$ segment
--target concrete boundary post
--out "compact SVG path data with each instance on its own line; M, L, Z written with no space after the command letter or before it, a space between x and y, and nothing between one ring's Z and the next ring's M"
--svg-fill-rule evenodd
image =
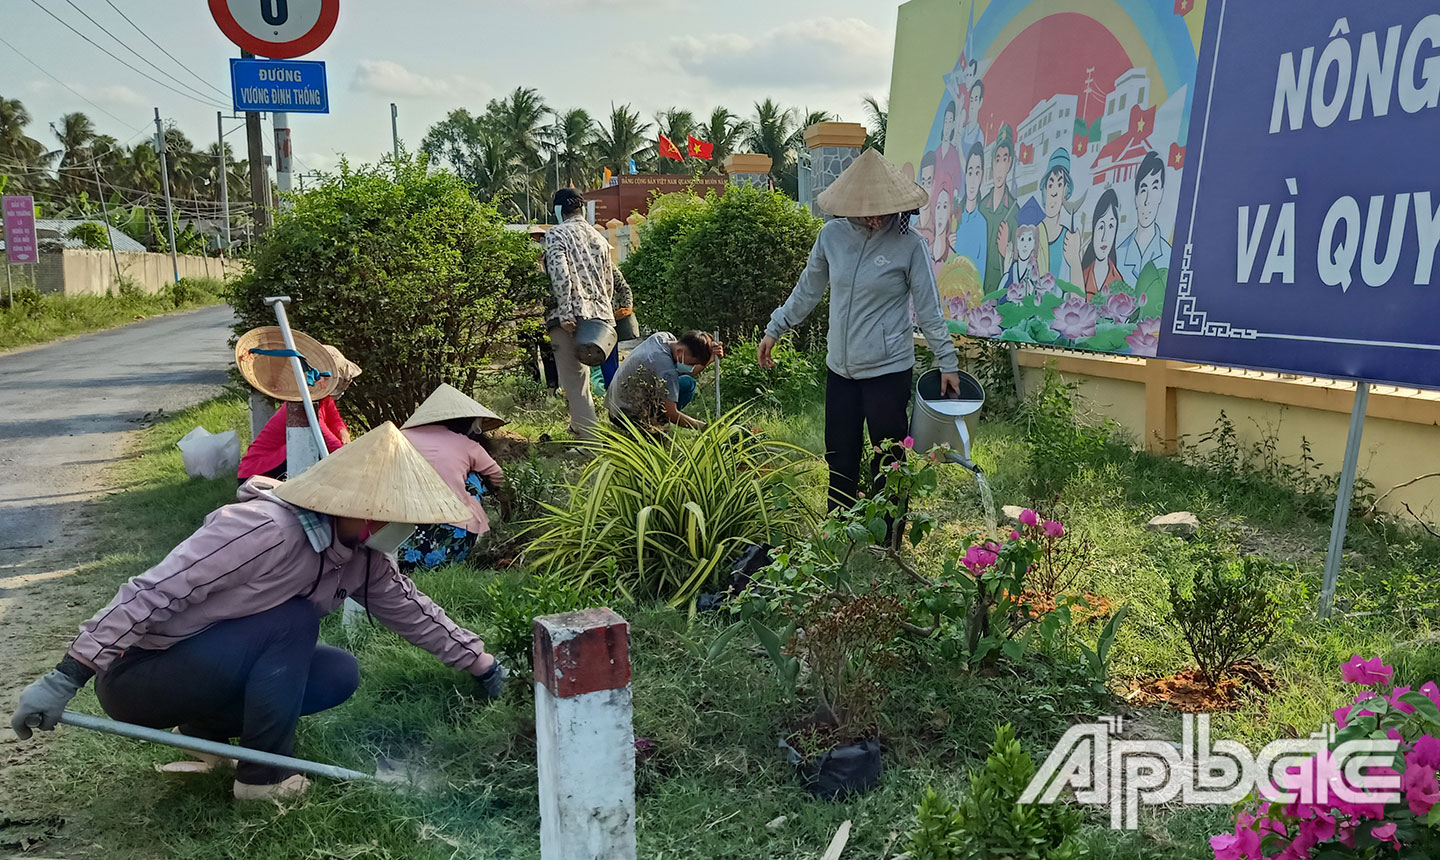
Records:
M534 619L533 645L539 797L541 821L541 860L636 860L634 760L635 756L628 623L611 609L589 609Z

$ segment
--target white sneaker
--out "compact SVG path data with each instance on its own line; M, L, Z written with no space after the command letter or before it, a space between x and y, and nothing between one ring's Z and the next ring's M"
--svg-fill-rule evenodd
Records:
M309 779L300 774L294 774L280 783L259 785L244 783L237 780L233 785L233 794L236 799L242 801L278 801L298 798L307 792L311 784Z
M204 774L213 772L217 770L233 770L237 763L236 759L220 757L202 753L192 752L190 759L155 765L156 771L160 773L173 774L179 773L194 774Z

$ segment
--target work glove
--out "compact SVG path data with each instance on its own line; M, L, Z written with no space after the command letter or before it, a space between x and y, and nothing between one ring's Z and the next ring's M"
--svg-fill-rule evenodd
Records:
M32 737L32 728L50 732L57 725L66 706L84 683L57 668L29 685L21 694L18 705L11 719L11 728L22 741Z
M508 675L508 670L496 659L489 670L475 678L481 688L485 699L491 701L498 700L503 692L505 679Z

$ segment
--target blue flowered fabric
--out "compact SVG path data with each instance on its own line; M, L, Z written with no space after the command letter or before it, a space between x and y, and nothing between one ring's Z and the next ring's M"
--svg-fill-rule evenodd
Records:
M397 551L397 560L402 571L408 572L418 569L432 569L447 563L460 562L468 558L479 536L467 530L450 524L439 524L420 527ZM479 476L470 472L465 481L466 488L475 499L480 500L485 494L485 488Z

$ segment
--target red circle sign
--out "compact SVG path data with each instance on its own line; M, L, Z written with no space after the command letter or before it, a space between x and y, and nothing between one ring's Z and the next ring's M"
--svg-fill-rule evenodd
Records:
M208 0L211 13L223 33L237 46L258 56L274 59L285 59L301 56L318 48L332 33L338 18L340 0Z

